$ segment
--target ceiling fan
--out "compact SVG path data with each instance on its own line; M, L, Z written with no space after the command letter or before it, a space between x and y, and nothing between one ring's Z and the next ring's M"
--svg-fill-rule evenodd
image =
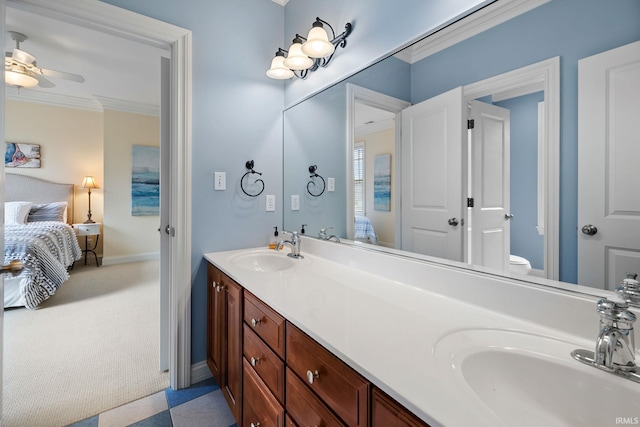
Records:
M20 43L26 40L27 36L21 33L13 31L8 31L9 35L16 43L16 48L11 52L6 52L5 59L5 83L19 88L29 88L37 86L48 89L56 85L45 77L60 78L81 83L86 80L81 75L42 68L37 66L35 57L28 53L20 49Z

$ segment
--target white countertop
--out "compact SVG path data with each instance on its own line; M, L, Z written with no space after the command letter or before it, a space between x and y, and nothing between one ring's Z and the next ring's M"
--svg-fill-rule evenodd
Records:
M552 292L524 287L517 292L529 292L514 306L511 291L500 292L505 282L492 278L485 283L461 272L416 261L385 255L368 254L357 248L304 239L301 252L305 259L293 260L296 266L280 272L257 272L239 267L232 261L234 256L252 251L274 253L265 248L248 249L204 254L205 258L316 340L372 382L432 426L505 425L468 390L453 382L451 375L442 375L442 362L436 363L435 357L439 342L458 331L481 330L520 331L570 343L569 347L591 348L594 342L598 319L593 302L587 297L562 296ZM537 312L542 321L537 323L534 313L526 311L529 304L536 304L536 295L547 304L558 305L557 298L569 298L573 308L591 307L588 313L571 315L589 323L586 330L591 332L573 331L570 318L565 320L569 330L548 327L545 322L553 324L555 314ZM458 297L459 288L466 288L467 299ZM483 297L494 292L489 303L483 303ZM322 256L328 249L334 256ZM290 251L286 248L280 252L283 256ZM384 269L388 274L381 274L378 269ZM371 268L361 268L368 262ZM513 315L510 311L523 314Z

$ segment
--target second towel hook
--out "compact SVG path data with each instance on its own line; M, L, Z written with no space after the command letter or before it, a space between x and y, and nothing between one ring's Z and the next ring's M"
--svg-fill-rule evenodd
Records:
M261 190L255 194L251 194L246 191L243 185L244 178L250 174L257 174L261 176L263 174L254 170L254 161L250 160L245 163L246 168L250 170L245 173L242 177L240 182L242 191L247 195L251 197L256 197L260 195L264 191L265 187L264 181L260 178L254 181L254 184L260 182L262 186Z
M307 183L307 190L310 195L314 197L318 197L324 193L326 186L326 184L324 178L318 174L317 175L316 169L317 171L317 165L311 165L308 169L311 174L309 178L313 178ZM315 186L316 184L314 180L312 179L316 177L318 177L321 179L322 183L322 190L318 193L313 193L310 188L310 184L311 185Z

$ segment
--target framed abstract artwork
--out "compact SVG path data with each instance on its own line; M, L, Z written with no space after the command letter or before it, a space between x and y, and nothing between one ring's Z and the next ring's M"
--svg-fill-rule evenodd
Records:
M132 145L132 187L131 196L132 216L148 216L159 215L160 183L160 147L148 146Z
M18 168L41 168L40 144L35 144L19 143L7 142L5 152L5 167Z
M385 154L381 155L376 155L374 159L374 210L381 211L390 211L391 179L391 154Z

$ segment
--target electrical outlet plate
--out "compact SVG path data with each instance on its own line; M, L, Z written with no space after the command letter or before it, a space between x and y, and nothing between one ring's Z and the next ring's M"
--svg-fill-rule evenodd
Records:
M334 192L335 190L335 178L333 177L328 177L328 189L326 189L330 192Z
M299 195L291 195L291 210L294 211L298 211L300 208Z
M214 172L214 190L226 190L226 173L224 172Z
M266 195L266 211L268 212L275 211L275 195Z

